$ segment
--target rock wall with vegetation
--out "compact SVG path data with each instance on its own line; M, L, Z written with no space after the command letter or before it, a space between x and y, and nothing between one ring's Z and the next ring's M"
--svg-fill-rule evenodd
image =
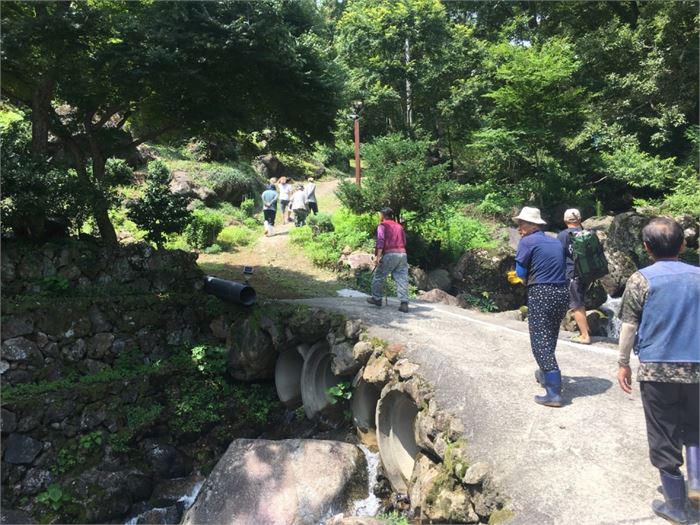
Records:
M92 523L124 518L138 502L160 497L159 506L175 506L176 498L154 494L154 486L166 480L183 476L215 462L233 437L250 437L256 435L278 403L270 385L242 385L226 381L226 348L218 344L210 326L212 318L225 314L232 320L243 312L201 292L202 273L195 264L195 256L186 252L155 250L143 243L110 250L92 242L72 241L58 244L34 245L8 242L3 244L2 261L3 302L1 371L2 375L2 508L23 510L41 521Z

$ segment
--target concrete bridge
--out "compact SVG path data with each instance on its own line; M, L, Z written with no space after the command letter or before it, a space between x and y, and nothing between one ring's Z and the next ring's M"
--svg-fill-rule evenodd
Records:
M650 501L661 497L657 472L649 462L643 411L637 383L631 396L624 394L615 383L617 349L611 344L580 345L560 339L557 354L563 378L563 395L566 405L560 409L544 407L533 402L532 397L542 392L534 378L535 362L531 354L526 323L442 305L424 303L412 304L409 314L398 313L395 300L380 309L367 305L364 298L320 298L289 301L341 312L352 318L361 319L373 335L392 343L405 344L408 359L420 365L420 374L434 386L436 399L441 408L462 420L471 461L487 461L492 464L496 481L507 496L515 515L510 524L655 524L666 523L651 512Z

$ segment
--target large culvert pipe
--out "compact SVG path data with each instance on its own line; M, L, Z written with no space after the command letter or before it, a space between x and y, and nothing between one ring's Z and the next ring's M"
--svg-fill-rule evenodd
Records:
M328 344L324 341L312 345L306 357L302 369L301 384L301 392L304 409L307 417L313 419L331 406L331 399L326 390L340 383L343 379L335 375L331 369L331 357Z
M418 408L413 400L405 393L394 390L389 392L380 399L377 406L376 416L377 438L380 456L384 467L385 473L395 490L401 493L406 493L408 484L412 474L419 448L416 443L414 429Z
M288 349L281 352L278 357L275 368L275 385L279 399L288 409L295 409L302 405L301 388L301 379L304 360L301 354L295 349Z
M376 411L377 405L380 395L380 390L377 386L360 379L355 386L352 393L351 406L353 421L357 428L365 433L376 428Z
M226 280L211 276L205 276L203 290L227 302L238 304L245 306L252 306L256 300L256 291L249 285L233 281Z

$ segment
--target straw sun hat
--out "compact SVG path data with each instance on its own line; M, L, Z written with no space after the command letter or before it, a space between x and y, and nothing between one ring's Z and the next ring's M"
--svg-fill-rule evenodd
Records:
M523 207L519 215L513 218L514 222L520 220L527 222L541 225L547 223L541 218L540 209L533 207Z

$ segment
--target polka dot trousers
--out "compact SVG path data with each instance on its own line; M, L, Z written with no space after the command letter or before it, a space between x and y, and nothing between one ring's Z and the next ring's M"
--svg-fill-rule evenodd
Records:
M528 287L528 319L530 339L533 354L536 361L541 370L546 372L558 369L555 353L560 324L568 308L568 290L567 285L560 285L541 284Z

